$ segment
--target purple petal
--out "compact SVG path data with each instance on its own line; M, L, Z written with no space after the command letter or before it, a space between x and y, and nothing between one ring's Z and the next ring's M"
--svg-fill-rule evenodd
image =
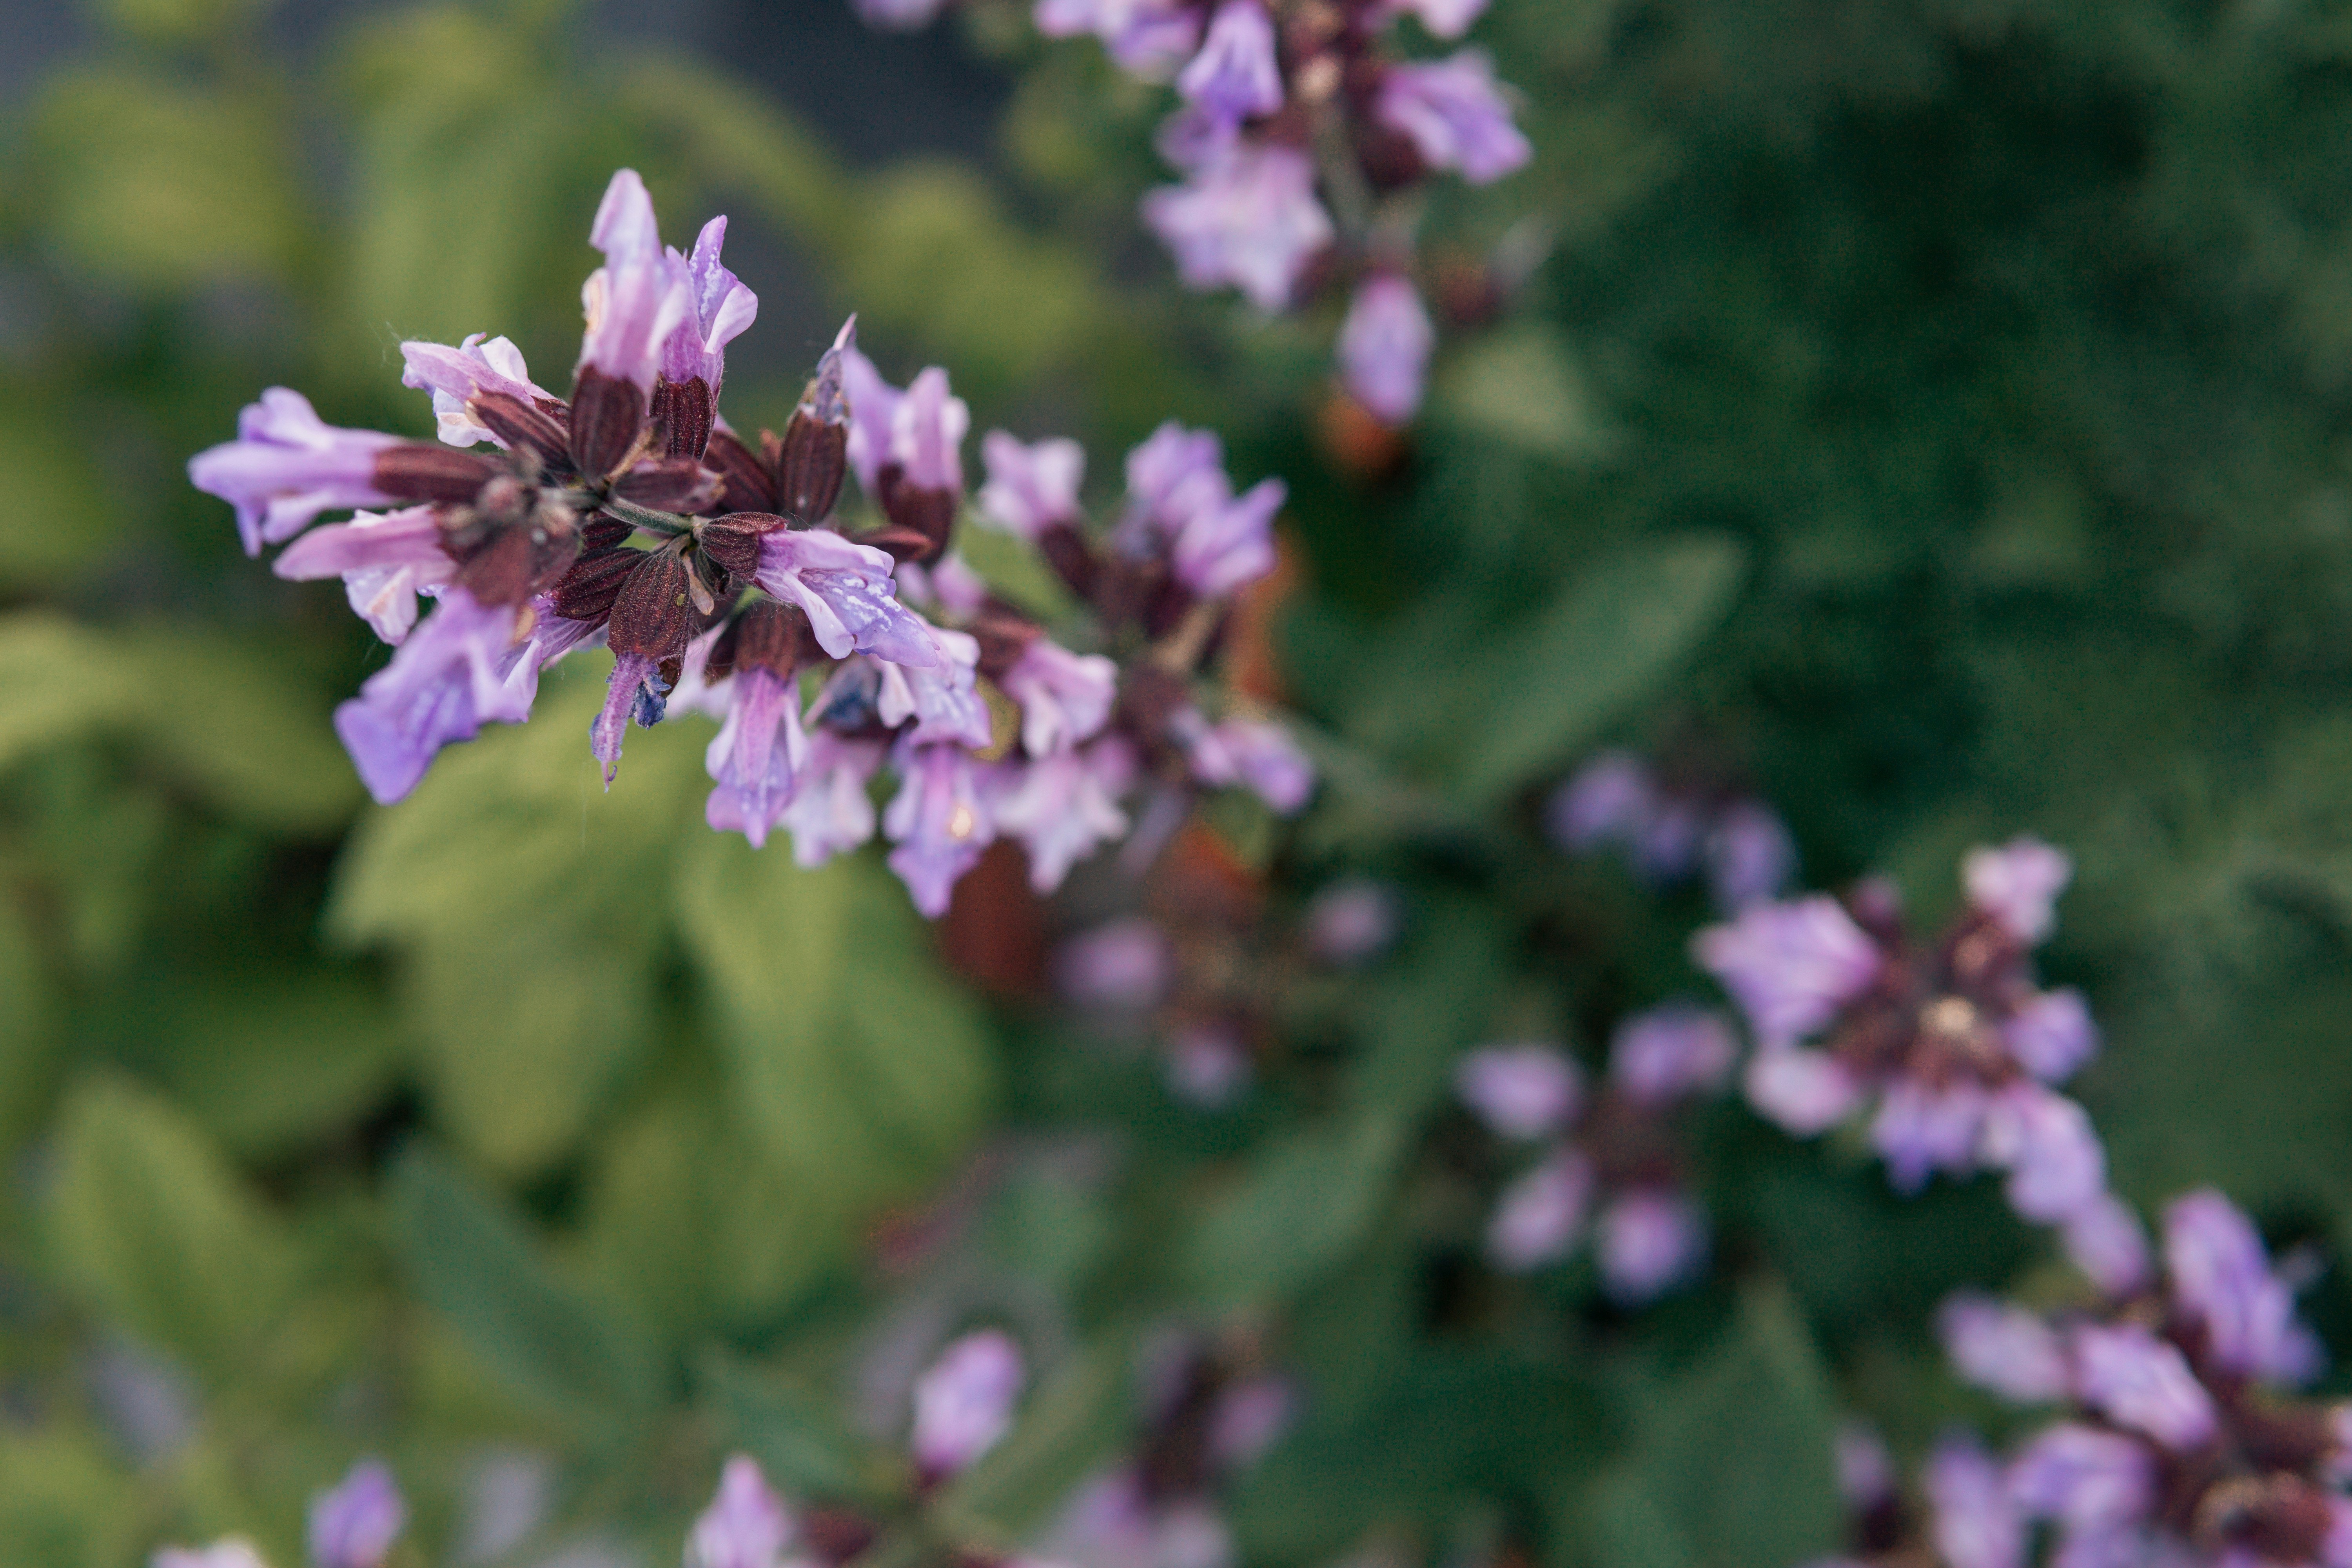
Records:
M1680 1193L1640 1187L1612 1203L1601 1214L1596 1233L1595 1254L1605 1289L1619 1302L1635 1306L1651 1300L1697 1273L1707 1253L1707 1227L1705 1212Z
M1021 841L1028 851L1033 888L1041 894L1055 891L1072 866L1128 832L1129 819L1118 802L1132 784L1136 770L1132 750L1123 739L1110 735L1082 751L1074 748L1001 770L992 790L992 808L998 831Z
M856 848L874 836L877 816L866 786L882 762L884 749L879 742L844 741L829 731L819 730L811 739L808 761L782 820L793 837L795 864L806 868L822 865L835 855Z
M527 637L518 638L515 606L481 606L461 588L452 586L442 594L437 609L403 643L390 663L363 684L359 697L338 707L334 725L369 791L380 804L391 805L414 789L441 745L472 738L483 721L520 722L528 718L541 668L574 645L576 623L555 623L543 616Z
M711 1503L696 1521L684 1553L687 1568L779 1568L783 1549L792 1537L796 1524L782 1499L770 1487L758 1463L746 1456L737 1455L728 1460Z
M356 1465L341 1483L315 1498L310 1510L308 1536L312 1568L380 1568L405 1521L405 1507L389 1468L372 1459Z
M1527 163L1532 149L1513 121L1511 110L1494 79L1491 61L1483 50L1463 49L1446 60L1391 66L1372 110L1376 119L1412 141L1424 162L1433 168L1456 170L1472 184L1489 184Z
M1740 1005L1766 1045L1790 1042L1818 1031L1874 980L1882 962L1877 947L1833 898L1818 894L1800 900L1753 905L1730 923L1702 929L1692 941L1696 962L1717 977Z
M1262 310L1276 311L1288 306L1301 269L1332 239L1334 227L1315 194L1315 169L1306 154L1289 147L1244 144L1182 185L1156 189L1144 196L1143 218L1172 251L1185 283L1204 289L1233 283Z
M949 1345L916 1383L911 1447L917 1465L930 1478L943 1478L960 1473L996 1445L1011 1424L1013 1410L1026 1379L1025 1365L1018 1345L1003 1331L992 1329L967 1334Z
M944 657L930 627L895 600L891 557L879 550L856 543L828 530L777 530L761 538L758 584L778 599L799 605L806 614L817 641L830 658L842 658L855 651L870 652L891 662L917 668L934 668Z
M606 256L606 265L593 271L583 290L587 323L579 364L632 383L650 395L670 334L692 321L693 302L682 268L674 266L661 244L651 200L635 171L625 169L614 174L592 226L591 243Z
M1321 962L1342 967L1356 967L1377 957L1393 943L1402 924L1402 912L1397 892L1388 885L1364 878L1350 878L1324 888L1309 901L1302 921L1308 950Z
M2032 947L2045 939L2054 925L2054 900L2072 878L2072 862L2063 853L2039 840L2022 837L2000 848L1972 848L1963 859L1963 879L1970 901L2022 943Z
M1421 405L1427 365L1435 342L1434 329L1412 283L1394 273L1376 273L1359 288L1336 342L1341 377L1350 395L1377 418L1391 426L1408 423Z
M1226 0L1217 7L1198 53L1178 78L1177 89L1186 100L1228 123L1273 113L1283 105L1282 80L1276 56L1276 39L1272 21L1257 0Z
M471 397L483 393L504 394L531 406L553 396L530 380L520 351L507 338L486 339L486 334L474 333L456 347L417 341L401 342L404 364L403 385L430 390L441 440L453 446L470 447L486 441L506 445L495 433L475 423L465 408Z
M1078 494L1085 468L1085 450L1074 440L1057 437L1025 446L1003 431L989 431L982 438L982 454L988 478L977 496L981 516L1033 542L1047 526L1076 521L1080 516Z
M1156 1005L1165 993L1172 973L1173 959L1167 939L1154 923L1139 916L1118 919L1073 937L1063 943L1055 962L1055 977L1063 994L1076 1005L1139 1012Z
M1076 655L1044 637L1033 642L999 684L1023 710L1023 747L1034 757L1043 757L1092 737L1107 723L1117 695L1118 667L1112 659L1097 655Z
M2058 1083L2072 1076L2095 1052L2099 1037L2082 993L2071 987L2035 994L2021 1005L2003 1029L2003 1037L2012 1056L2027 1071L2045 1083Z
M2063 1345L2055 1331L2029 1310L1966 1290L1948 1299L1938 1310L1936 1325L1948 1354L1962 1376L2012 1401L2028 1404L2057 1401L2067 1393L2070 1380Z
M1455 1068L1454 1087L1463 1102L1493 1131L1503 1137L1528 1141L1546 1137L1565 1128L1582 1106L1581 1075L1575 1064L1553 1046L1538 1044L1487 1047L1466 1054Z
M1632 1016L1621 1024L1612 1041L1610 1068L1612 1080L1636 1103L1662 1108L1692 1093L1715 1087L1729 1072L1738 1047L1728 1023L1720 1014L1685 1004L1671 1004Z
M2319 1348L2308 1330L2295 1320L2293 1291L2273 1270L2261 1238L2246 1217L2216 1190L2203 1189L2176 1200L2164 1214L2164 1253L2175 1302L2189 1320L2204 1325L2211 1361L2227 1371L2288 1383L2303 1383L2318 1372Z
M1510 1184L1502 1194L1486 1234L1487 1251L1498 1266L1512 1272L1525 1272L1566 1257L1580 1233L1592 1185L1591 1170L1580 1155L1563 1148Z
M1922 1480L1933 1513L1932 1538L1949 1568L2022 1568L2025 1542L2023 1526L1997 1465L1971 1438L1954 1436L1941 1442L1924 1471Z
M2105 1531L2136 1523L2147 1517L2157 1500L2156 1458L2142 1443L2122 1434L2067 1421L2052 1426L2036 1436L2012 1462L2009 1474L2011 1494L2030 1516L2063 1521L2071 1531Z
M895 844L887 863L908 887L918 910L929 919L945 914L955 883L974 866L996 833L993 819L979 791L971 756L960 746L950 744L903 748L898 755L903 784L883 816L884 832Z
M801 724L797 694L793 685L761 666L740 668L730 681L733 696L723 724L706 752L706 769L715 786L706 805L706 821L716 831L741 831L755 847L761 847L789 805L809 750Z
M2177 1348L2135 1322L2114 1325L2085 1325L2076 1330L2073 1341L2077 1396L2121 1426L2131 1427L2178 1451L2197 1447L2214 1436L2217 1416L2210 1398Z
M1743 1079L1744 1091L1757 1110L1790 1133L1801 1137L1814 1136L1844 1119L1859 1100L1860 1090L1843 1065L1827 1052L1790 1046L1766 1045L1752 1056Z
M188 464L189 479L196 489L230 501L236 509L240 536L248 555L257 555L263 542L280 542L299 532L324 510L387 505L392 500L373 485L375 458L383 449L402 443L398 436L326 426L305 397L289 388L272 387L240 413L238 438L198 453Z

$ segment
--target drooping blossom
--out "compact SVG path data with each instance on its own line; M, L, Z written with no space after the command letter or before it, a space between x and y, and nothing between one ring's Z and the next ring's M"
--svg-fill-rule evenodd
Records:
M406 1508L389 1468L372 1459L356 1465L341 1483L314 1499L308 1518L309 1552L313 1568L381 1568L406 1520Z
M457 564L446 551L435 509L421 505L383 514L357 511L350 521L313 528L297 539L271 563L274 574L295 581L337 576L342 579L352 608L387 644L398 647L416 623L419 595L436 591L454 578Z
M1094 737L1108 721L1116 698L1118 668L1113 660L1099 655L1076 655L1042 637L1031 644L999 682L1006 695L1021 705L1023 712L1022 741L1031 757L1045 758Z
M1698 1272L1706 1262L1708 1232L1705 1212L1679 1190L1662 1187L1637 1187L1612 1200L1601 1212L1596 1228L1595 1258L1606 1289L1622 1302L1633 1305L1648 1301Z
M1727 1021L1720 1014L1686 1004L1671 1004L1629 1017L1619 1027L1612 1042L1610 1078L1630 1099L1643 1105L1662 1106L1717 1086L1733 1067L1738 1047Z
M1241 144L1181 185L1155 189L1143 198L1144 219L1174 253L1181 276L1192 288L1209 289L1231 283L1263 311L1279 310L1290 302L1301 269L1334 236L1331 221L1315 193L1314 168L1306 154L1287 146Z
M1502 1268L1520 1273L1562 1258L1573 1248L1581 1233L1593 1188L1591 1166L1572 1150L1559 1149L1505 1188L1489 1222L1486 1238L1488 1253Z
M1128 831L1128 816L1118 803L1136 775L1132 750L1122 738L1109 735L1087 747L1064 749L1006 769L992 798L992 814L996 832L1022 842L1027 851L1033 889L1048 894L1059 887L1073 865Z
M818 730L811 738L808 760L781 821L792 837L795 864L808 869L823 864L835 855L858 847L873 837L877 818L866 785L882 764L885 749L881 742L845 740L830 730Z
M1824 1027L1844 1005L1862 994L1878 974L1884 959L1876 946L1832 897L1815 895L1791 902L1754 906L1730 923L1699 931L1692 948L1699 963L1720 980L1748 1015L1767 1047L1789 1045Z
M997 834L993 817L979 789L975 766L967 752L952 743L905 748L898 762L903 783L883 816L883 831L895 843L887 863L907 885L918 910L933 919L945 912L954 884L973 866Z
M532 408L555 401L553 395L531 381L522 354L510 339L471 333L456 347L416 341L403 342L404 386L430 391L438 436L446 444L467 447L490 442L505 447L508 442L495 429L477 422L467 411L472 399L483 393L501 394Z
M1173 961L1167 938L1154 922L1141 917L1125 917L1076 935L1063 944L1054 965L1063 994L1078 1005L1139 1012L1156 1004L1167 991Z
M2025 1541L2025 1522L2010 1493L2000 1467L1972 1437L1954 1434L1939 1443L1924 1473L1922 1481L1933 1514L1933 1542L1949 1568L2021 1568Z
M1528 142L1517 128L1493 73L1491 61L1482 49L1464 49L1445 60L1392 66L1381 84L1373 112L1381 122L1410 139L1423 159L1433 167L1457 171L1472 184L1488 184L1523 166L1532 153Z
M706 767L716 786L707 801L706 818L715 830L742 832L755 848L762 847L791 803L809 751L794 688L769 669L754 666L738 672L730 682L731 698L723 724L706 752Z
M1303 919L1308 952L1326 963L1352 968L1372 961L1394 943L1402 925L1402 911L1397 892L1385 883L1361 877L1346 879L1320 889L1309 902Z

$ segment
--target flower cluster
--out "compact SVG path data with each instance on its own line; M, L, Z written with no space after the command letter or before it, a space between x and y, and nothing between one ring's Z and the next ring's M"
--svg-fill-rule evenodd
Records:
M1327 286L1346 285L1352 296L1336 343L1341 381L1356 403L1384 425L1403 425L1418 409L1435 335L1413 258L1420 185L1439 171L1486 184L1523 166L1531 153L1486 55L1472 47L1434 61L1397 58L1389 43L1394 22L1409 10L1434 37L1458 39L1485 8L1485 0L1317 0L1312 4L1268 5L1265 0L1036 0L1034 24L1048 37L1097 36L1118 66L1150 81L1172 81L1182 106L1162 126L1158 147L1183 180L1143 197L1143 218L1172 252L1184 282L1202 290L1234 285L1262 311L1281 311ZM862 15L879 26L919 26L937 13L942 0L857 0Z
M1488 1226L1487 1251L1500 1268L1523 1272L1555 1262L1571 1254L1595 1212L1595 1256L1604 1287L1619 1302L1639 1305L1691 1279L1704 1262L1709 1236L1705 1213L1685 1190L1683 1151L1673 1115L1685 1101L1719 1085L1732 1068L1738 1046L1727 1019L1687 1005L1670 1005L1625 1019L1612 1038L1607 1080L1589 1093L1576 1063L1554 1045L1537 1043L1491 1046L1471 1052L1458 1064L1454 1086L1463 1101L1496 1136L1541 1147L1537 1162L1505 1187Z
M949 551L964 496L961 447L970 415L936 366L895 388L856 347L852 321L823 357L782 436L739 437L719 415L726 345L753 321L756 298L719 260L726 219L706 225L690 256L662 247L645 186L627 170L611 182L591 234L606 258L583 289L587 329L569 399L539 388L508 340L403 344L406 385L431 391L441 445L326 426L299 393L274 387L242 415L238 437L190 462L195 486L233 502L247 552L292 541L273 564L282 577L341 577L353 607L397 652L336 715L336 727L371 793L388 805L412 791L441 746L530 716L541 670L574 649L603 643L614 663L590 746L612 784L626 730L690 708L721 721L708 752L709 825L760 843L782 826L804 866L866 842L878 824L868 784L887 766L898 784L879 821L896 868L925 914L942 913L955 883L999 835L1022 841L1040 890L1057 886L1071 864L1129 829L1121 798L1139 786L1176 814L1197 788L1247 783L1285 811L1304 803L1313 773L1280 728L1258 716L1207 717L1199 683L1232 595L1272 567L1278 480L1234 495L1214 436L1168 426L1129 458L1130 501L1099 548L1084 534L1076 493L1084 459L1073 443L986 439L991 519L1038 542L1098 614L1079 631L1129 659L1066 647L990 590ZM853 537L835 514L850 470L883 521ZM369 508L345 522L311 526L323 511Z
M2106 1190L2105 1153L2080 1105L2053 1090L2094 1054L2097 1035L2079 991L2039 989L2029 960L2053 926L2053 902L2072 875L2067 857L2041 842L2022 837L2003 847L1972 850L1963 865L1968 905L1932 946L1910 940L1892 888L1866 882L1845 904L1826 895L1751 905L1734 921L1698 932L1693 954L1737 999L1758 1039L1744 1081L1749 1100L1765 1115L1799 1137L1822 1133L1875 1099L1868 1136L1899 1191L1917 1191L1934 1172L2007 1171L2010 1203L2026 1219L2060 1226L2075 1261L2111 1289L2129 1289L2147 1267L2137 1220Z
M1556 791L1546 810L1546 826L1553 841L1572 853L1586 854L1614 847L1641 879L1655 886L1676 885L1702 872L1717 904L1728 914L1777 896L1798 868L1794 844L1778 812L1748 793L1712 783L1664 776L1630 752L1613 750L1593 758Z
M1921 1477L1935 1551L1950 1568L2025 1568L2037 1525L2047 1531L2053 1565L2165 1564L2181 1568L2342 1568L2352 1563L2352 1500L2341 1489L2352 1472L2352 1410L2294 1399L2286 1390L2318 1372L2318 1343L2295 1316L2292 1286L2274 1269L2252 1225L2221 1194L2208 1189L2178 1199L2165 1214L2162 1279L2085 1310L2045 1314L1971 1293L1947 1301L1937 1323L1951 1361L1964 1377L2011 1402L2061 1412L2000 1458L1963 1433L1945 1438Z

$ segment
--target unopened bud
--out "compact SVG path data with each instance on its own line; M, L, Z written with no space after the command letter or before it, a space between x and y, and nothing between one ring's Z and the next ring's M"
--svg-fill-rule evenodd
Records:
M705 451L714 426L715 403L709 384L699 374L682 384L662 377L656 380L650 403L649 413L656 432L656 447L671 458L700 458Z
M575 468L591 479L605 476L620 466L635 446L645 419L645 397L634 382L611 376L591 366L582 368L573 389L570 430L570 449Z
M495 457L438 445L414 443L389 447L375 455L372 483L384 495L398 500L457 505L469 503L500 473L500 463Z
M643 562L628 574L613 604L608 630L608 645L616 655L635 654L657 662L680 653L695 633L696 620L685 562L676 553L667 549L641 556Z

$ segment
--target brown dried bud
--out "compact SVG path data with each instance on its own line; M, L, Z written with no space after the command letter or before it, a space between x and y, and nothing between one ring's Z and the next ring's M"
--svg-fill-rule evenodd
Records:
M879 480L883 510L891 523L921 538L928 551L898 557L923 565L944 552L953 527L959 498L950 490L913 487L901 482L896 466L883 469ZM880 548L892 548L877 541Z
M627 575L613 603L608 627L608 644L615 654L635 654L659 661L680 654L697 630L697 617L688 586L687 564L676 552L666 549L642 555L642 563Z
M407 501L460 504L473 501L483 487L502 471L502 464L492 457L436 444L414 443L390 447L376 454L372 482L375 489L391 497Z
M1040 533L1036 542L1042 555L1080 599L1092 600L1097 574L1097 565L1094 553L1078 530L1066 521L1049 524Z
M715 400L709 384L699 375L681 384L662 376L656 381L649 411L656 434L656 447L669 456L699 459L704 454L714 426Z
M821 420L804 407L795 411L779 445L777 465L781 510L808 525L819 523L832 513L842 489L846 470L846 425Z
M1038 625L1010 610L991 604L967 628L979 645L978 672L991 680L1001 680L1043 633Z
M606 618L625 579L646 557L646 552L627 548L610 546L585 551L551 591L552 606L556 614L569 619L596 622Z
M762 518L765 514L730 514L721 521L702 524L697 531L702 552L726 570L746 579L755 575L758 569L761 536L772 530L743 526L743 517Z
M720 503L729 510L755 510L771 512L779 507L773 470L768 462L727 431L713 432L707 446L703 461L721 476Z
M933 541L917 530L895 525L889 525L855 536L856 542L885 551L898 563L921 564L929 559L934 551Z
M528 449L537 454L545 464L560 471L571 468L568 435L562 424L548 413L504 393L480 393L467 402L468 415L516 450Z
M698 511L717 500L721 478L689 457L641 459L616 479L614 491L623 499L652 510L686 513Z
M524 521L493 526L480 543L458 556L460 563L456 580L483 605L522 603L562 579L576 559L581 542L573 513L559 504L548 503L535 507Z
M633 382L607 375L593 367L583 367L575 382L572 402L570 451L577 471L590 479L600 479L618 468L635 448L644 424L644 396Z
M735 623L733 629L733 663L738 667L760 667L788 681L796 671L804 648L814 638L803 612L797 607L761 598L750 605Z
M838 1568L862 1555L877 1538L877 1529L860 1516L837 1508L814 1508L803 1510L799 1518L800 1532L820 1562L829 1568Z

